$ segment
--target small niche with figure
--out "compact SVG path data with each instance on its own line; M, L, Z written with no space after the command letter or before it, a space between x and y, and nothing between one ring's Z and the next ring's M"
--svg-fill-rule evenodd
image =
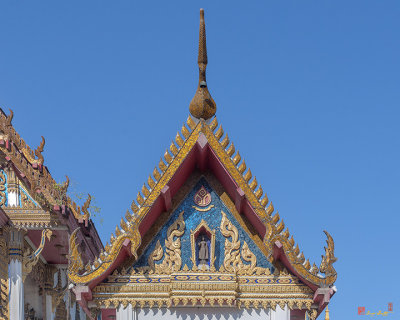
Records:
M196 261L198 266L206 266L207 269L209 269L210 255L210 240L208 237L207 233L203 232L197 236L196 243L196 257Z
M215 260L214 252L215 250L215 230L211 230L208 226L206 222L202 220L195 230L191 231L192 258L191 259L195 269L206 270L215 270L214 264Z

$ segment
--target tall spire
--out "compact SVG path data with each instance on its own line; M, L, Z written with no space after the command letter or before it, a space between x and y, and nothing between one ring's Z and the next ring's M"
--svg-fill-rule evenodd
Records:
M204 15L204 10L200 8L200 20L199 43L198 59L199 73L199 81L197 90L190 104L189 108L190 112L194 117L198 119L202 118L206 120L214 116L216 112L216 105L209 92L207 87L206 76L206 68L208 61L207 57L206 38Z
M325 320L330 320L329 314L329 310L327 305L325 313Z

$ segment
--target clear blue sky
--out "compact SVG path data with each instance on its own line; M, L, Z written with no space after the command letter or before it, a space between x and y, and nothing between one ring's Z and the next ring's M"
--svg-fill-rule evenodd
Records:
M360 305L373 312L387 309L387 302L393 302L395 314L386 319L397 319L400 313L399 284L399 207L400 151L399 147L400 57L400 0L324 1L122 1L0 1L0 106L5 110L12 108L15 113L13 124L31 146L36 148L42 135L46 137L45 163L59 182L67 173L80 191L89 192L96 198L104 222L96 226L105 243L140 188L188 115L188 106L197 86L197 52L199 8L205 7L209 61L207 83L217 104L217 116L276 207L307 257L319 264L325 241L323 229L328 229L335 239L338 277L338 291L331 304L331 319L363 319L355 313Z

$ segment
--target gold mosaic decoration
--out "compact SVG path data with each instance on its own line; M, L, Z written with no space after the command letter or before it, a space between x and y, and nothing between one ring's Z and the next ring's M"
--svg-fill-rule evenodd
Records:
M47 228L56 225L57 223L56 217L43 210L39 208L26 209L13 207L5 207L4 210L14 226L20 228L27 228L31 227L40 228Z
M250 250L246 241L243 241L242 249L240 251L240 243L238 230L227 217L225 213L221 211L222 216L220 228L221 232L226 239L225 240L223 270L230 272L236 272L239 274L251 275L255 273L259 275L264 274L269 274L270 272L268 268L257 267L257 261L256 257L252 251ZM248 263L243 263L242 259L246 262ZM227 240L230 238L232 239L231 241Z
M23 283L25 280L27 275L31 272L33 267L38 263L40 255L44 247L46 239L46 237L49 242L52 234L52 231L49 229L44 229L42 232L40 244L38 248L32 253L28 248L28 250L24 252L22 259L22 275Z
M235 306L241 308L261 307L275 309L278 305L283 309L286 305L291 309L297 308L310 310L315 307L312 300L314 292L295 277L291 275L284 268L281 272L277 269L274 274L254 275L241 275L236 272L231 273L205 270L195 272L186 270L165 275L160 275L137 273L134 269L130 274L123 270L119 273L116 269L108 278L107 282L100 284L93 289L93 300L98 307L112 308L118 308L119 304L125 307L130 304L134 307L164 307L193 305L208 306Z
M266 231L263 242L272 258L273 246L277 240L282 244L285 252L291 264L301 276L311 283L320 286L329 286L335 282L337 275L332 265L335 261L334 256L334 247L328 244L324 260L325 264L321 271L314 263L313 267L300 251L278 213L273 214L274 208L267 195L263 195L263 190L237 151L223 130L221 126L217 129L218 123L216 117L208 125L204 120L200 120L196 123L190 116L186 124L182 126L181 133L177 134L175 140L166 152L156 168L143 186L136 198L137 203L133 201L131 207L133 215L128 211L126 215L127 223L122 218L121 225L123 232L117 227L115 236L111 235L111 243L106 245L105 250L93 264L88 265L84 274L72 270L69 274L71 281L75 283L88 283L106 271L118 255L125 239L131 239L131 250L135 254L141 242L141 236L137 230L138 226L148 212L149 208L160 195L161 191L173 176L197 141L200 135L204 135L207 139L210 146L222 164L237 184L244 192L246 199L251 205L264 224ZM319 274L326 272L324 277Z
M159 245L157 246L151 255L152 259L149 262L150 267L154 267L155 273L162 274L169 274L172 272L179 271L182 265L181 252L181 237L184 233L185 229L185 222L183 218L183 210L179 216L177 220L168 228L167 233L167 238L165 241L165 247L166 249L165 254L162 253L162 247ZM159 260L164 256L164 260L159 264L154 264L154 260Z

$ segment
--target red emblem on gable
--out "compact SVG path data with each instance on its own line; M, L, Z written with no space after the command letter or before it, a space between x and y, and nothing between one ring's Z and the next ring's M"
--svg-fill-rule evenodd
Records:
M195 204L201 207L203 207L208 206L211 202L211 194L203 187L205 186L201 186L201 187L196 193L194 196L194 200Z

